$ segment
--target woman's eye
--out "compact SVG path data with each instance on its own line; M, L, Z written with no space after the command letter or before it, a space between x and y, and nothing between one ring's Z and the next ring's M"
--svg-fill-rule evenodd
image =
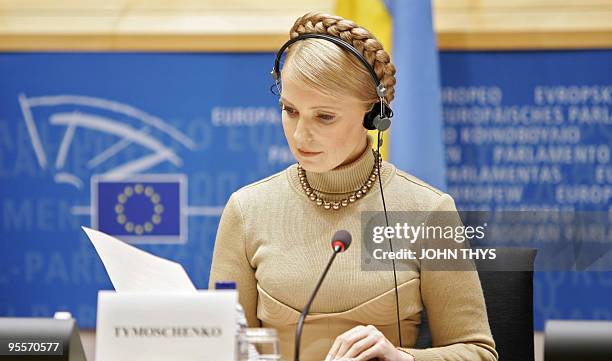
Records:
M332 115L328 115L322 114L317 116L320 118L318 119L320 119L327 122L333 121L335 118L336 117Z
M294 116L295 114L295 110L289 107L285 106L283 106L283 110L287 112L290 116Z

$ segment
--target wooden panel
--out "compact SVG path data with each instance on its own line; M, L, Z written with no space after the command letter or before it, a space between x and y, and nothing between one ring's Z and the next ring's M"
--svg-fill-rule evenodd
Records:
M438 44L441 49L543 49L612 48L612 0L434 0L434 26L438 35Z
M275 51L288 37L288 31L295 20L306 12L314 10L333 12L334 0L269 0L263 1L241 0L135 0L79 1L75 0L61 1L35 0L0 0L0 51L55 50L68 50L103 51L107 50L192 51Z
M262 35L250 36L228 35L125 35L118 36L97 35L36 35L0 36L0 51L133 51L153 51L176 52L188 51L199 52L249 52L276 51L287 39L287 35Z
M287 32L297 17L311 10L333 12L335 0L269 0L265 1L243 0L86 0L0 0L0 51L56 50L223 51L274 51L288 37ZM545 49L612 48L612 0L434 0L434 24L438 37L438 44L441 49L474 50L479 49Z
M454 8L458 9L473 8L500 9L535 9L539 8L548 9L557 9L557 10L573 8L586 8L584 7L597 8L610 7L612 4L609 0L433 0L437 9L447 9Z

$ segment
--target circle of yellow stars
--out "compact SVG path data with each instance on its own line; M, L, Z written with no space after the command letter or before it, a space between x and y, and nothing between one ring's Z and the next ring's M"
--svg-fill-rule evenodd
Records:
M161 198L150 185L145 187L143 184L137 184L133 186L126 186L121 194L117 195L117 202L114 208L117 222L122 225L127 232L139 235L152 232L155 226L160 224L162 219L161 217L165 207L160 203ZM131 196L144 194L150 201L153 205L154 212L150 219L142 224L136 224L128 219L125 214L125 205Z

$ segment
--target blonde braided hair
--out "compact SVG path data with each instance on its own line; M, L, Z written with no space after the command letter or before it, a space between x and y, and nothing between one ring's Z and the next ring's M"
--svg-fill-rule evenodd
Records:
M370 74L359 60L336 45L328 41L319 39L307 39L294 43L289 47L281 80L285 75L285 69L290 69L288 76L294 79L299 80L310 86L336 96L351 94L364 103L368 109L379 100ZM351 21L338 16L315 12L309 12L297 19L291 29L290 34L291 39L306 33L316 33L325 34L337 37L354 46L358 51L362 53L368 62L373 67L378 78L387 90L385 97L387 104L391 103L394 98L396 68L391 62L389 54L384 50L382 45L370 32ZM352 73L352 76L346 76L347 71Z

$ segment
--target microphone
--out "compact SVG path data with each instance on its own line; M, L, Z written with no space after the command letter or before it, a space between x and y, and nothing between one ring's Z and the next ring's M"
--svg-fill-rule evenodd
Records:
M347 250L350 245L352 240L352 236L348 231L344 230L338 230L334 235L331 243L335 253L341 253Z
M305 318L309 312L312 303L335 258L338 253L341 253L347 250L351 244L352 238L351 234L345 230L340 230L335 232L334 236L332 237L331 244L333 251L333 253L324 270L313 292L305 306L300 316L296 329L294 356L294 361L299 361L301 337Z

